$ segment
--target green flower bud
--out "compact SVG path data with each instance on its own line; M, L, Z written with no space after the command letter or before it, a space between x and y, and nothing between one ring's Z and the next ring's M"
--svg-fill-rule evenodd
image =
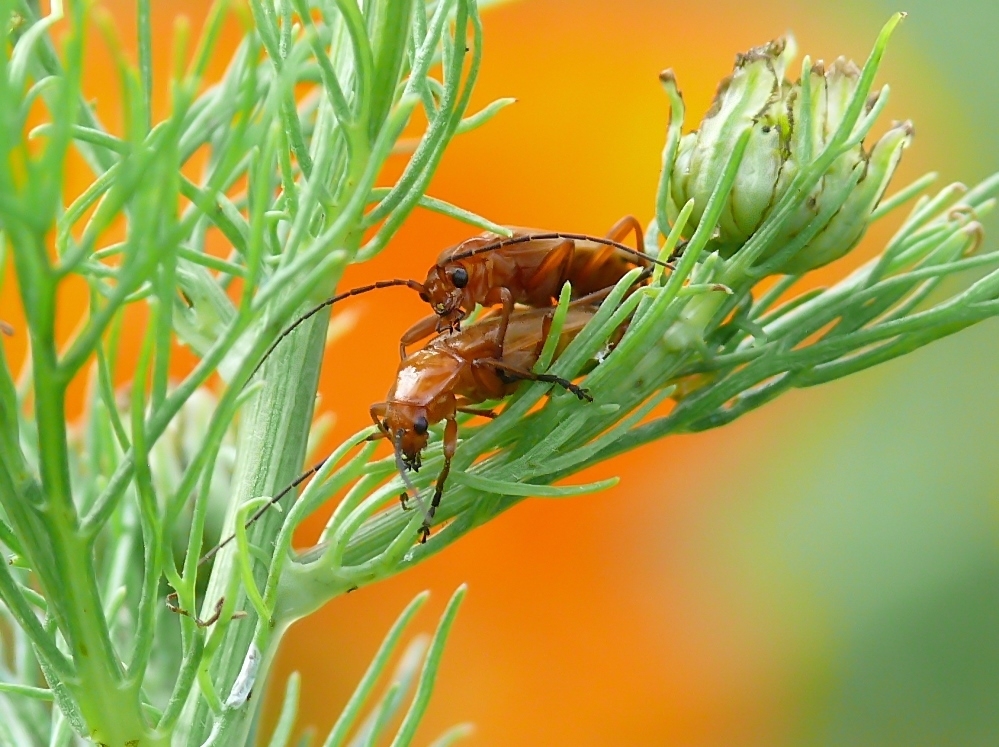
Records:
M809 166L825 149L848 114L849 106L857 91L862 71L852 62L841 57L826 68L820 62L811 68L806 61L808 92L803 92L802 82L790 83L783 76L794 51L793 39L783 37L737 56L734 73L723 81L699 129L682 137L671 176L667 211L671 222L688 199L695 199L695 208L687 227L688 235L696 228L735 141L747 128L752 133L728 198L719 217L717 232L707 247L725 257L733 256L765 222L801 170ZM780 255L771 271L777 273L801 273L842 257L859 241L912 135L911 123L894 124L868 153L857 130L867 127L879 96L869 98L858 120L852 123L850 139L808 193L799 196L791 213L779 225L776 237L756 260L759 265L789 246L793 256Z

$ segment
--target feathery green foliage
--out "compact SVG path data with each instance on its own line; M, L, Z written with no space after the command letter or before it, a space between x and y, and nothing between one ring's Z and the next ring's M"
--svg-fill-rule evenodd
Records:
M1 0L7 44L0 61L0 153L0 220L4 248L10 246L32 353L16 379L5 356L0 365L0 539L16 561L0 567L5 628L15 642L2 698L11 715L0 739L27 733L56 745L72 740L72 733L102 744L243 744L257 709L232 690L250 646L255 621L232 618L249 605L236 589L265 580L260 569L221 555L206 590L199 563L207 524L218 524L228 506L230 526L248 499L274 491L298 472L308 437L326 321L318 318L278 352L249 389L246 382L261 353L300 308L330 293L347 264L379 253L413 209L422 204L483 226L489 223L423 193L452 136L486 123L504 103L465 117L481 54L479 8L468 0L430 2L249 2L248 32L220 79L205 88L204 75L230 4L216 1L193 51L186 48L185 26L177 26L168 117L152 124L149 0L139 1L138 69L127 63L109 26L86 2L39 18L24 0ZM120 77L123 133L108 133L81 98L87 25L102 22ZM422 107L428 124L399 181L388 191L374 184L416 109ZM70 340L56 338L59 290L72 279L85 281L89 301ZM91 185L69 204L63 204L63 168L71 149L82 153L95 174ZM122 334L136 323L135 305L150 309L134 371L120 357ZM67 423L66 390L80 376L88 382L87 416L81 427ZM178 382L170 378L178 341L195 352L200 362ZM248 542L265 547L281 519L276 513L250 530ZM180 169L203 149L209 155L199 178L188 178ZM27 132L30 111L42 101L47 121ZM50 31L61 22L70 30L57 52ZM114 384L129 374L133 382L126 403ZM125 240L108 240L118 221L125 221ZM213 253L213 235L231 246L226 254ZM215 395L207 388L216 376L227 384Z
M761 121L748 117L715 146L710 190L685 198L672 190L684 109L674 81L663 78L673 111L647 250L666 259L689 236L673 273L656 272L650 286L629 294L637 270L622 280L566 351L552 360L570 294L565 287L538 369L583 382L595 400L586 404L541 382L523 386L485 426L466 422L435 533L425 545L416 543L422 515L397 509L401 484L392 459L375 459L367 428L336 449L295 502L243 529L244 520L299 473L305 456L328 318L320 313L289 336L250 382L261 355L295 315L332 292L346 266L382 252L411 211L420 205L488 230L499 226L424 193L452 137L488 122L509 100L467 113L482 50L481 0L249 0L246 35L219 81L203 80L229 6L215 2L193 51L178 26L168 117L153 123L149 0L139 0L138 67L127 62L107 28L120 79L123 132L106 130L80 96L87 24L96 16L85 2L66 13L67 34L56 50L50 35L64 8L40 18L26 0L0 0L7 45L0 59L0 249L10 249L31 353L16 376L4 350L0 356L0 541L12 562L0 564L0 745L70 744L82 738L106 745L243 745L253 738L260 693L283 634L292 623L340 594L402 572L528 496L560 498L609 485L552 486L583 468L659 437L719 426L793 388L819 384L888 360L999 312L997 254L980 254L980 216L993 207L999 177L965 193L954 185L921 200L879 257L831 287L791 294L802 275L767 276L790 268L822 228L819 224L786 240L797 210L838 160L856 150L881 108L864 109L895 18L884 28L830 139L797 151L795 176L748 237L718 253L714 234ZM391 744L409 745L423 713L464 589L458 589L431 640L414 639L381 698L361 717L424 596L416 597L393 628L324 744L378 744L396 714L403 714ZM291 547L292 531L334 493L347 490L316 547L297 554ZM418 107L428 122L395 185L374 184ZM87 288L87 304L68 339L56 335L63 287L74 281ZM95 176L83 194L64 204L64 169L71 150L81 153ZM276 747L291 743L300 684L291 678L276 731L267 738ZM87 382L87 410L80 424L67 422L66 390L80 378ZM240 529L207 574L197 560L224 527ZM439 428L414 483L425 490L441 462ZM923 179L874 208L873 221L920 193L930 182ZM172 380L177 342L193 350L199 361L179 380ZM136 361L122 360L122 336L135 329L142 338ZM198 179L181 171L202 150L208 155ZM941 281L966 270L978 278L962 287ZM448 745L469 731L459 725L436 742ZM47 120L29 131L40 104Z

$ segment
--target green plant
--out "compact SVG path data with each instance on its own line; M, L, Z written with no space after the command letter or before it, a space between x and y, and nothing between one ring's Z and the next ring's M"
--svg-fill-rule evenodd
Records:
M569 379L581 376L596 401L589 407L540 383L522 387L487 426L465 426L440 519L448 522L424 545L415 543L422 516L397 510L398 480L393 459L375 459L368 427L336 449L296 501L243 530L244 520L297 475L305 458L328 317L320 314L281 344L251 383L250 374L275 336L298 312L332 292L347 264L373 258L418 205L485 229L503 229L424 193L449 140L490 120L509 100L465 116L481 53L480 1L252 0L241 18L249 30L221 79L203 91L203 77L229 4L218 1L192 54L178 25L169 117L152 125L149 1L139 1L138 68L128 64L104 21L121 79L124 131L111 135L81 100L84 27L95 14L86 3L74 11L58 53L49 36L63 9L39 18L27 1L0 0L8 42L0 62L0 221L24 307L31 352L18 377L0 357L0 540L12 560L0 568L3 639L0 744L71 743L75 735L108 745L230 745L252 740L260 690L285 629L335 596L403 571L529 495L567 496L609 485L551 486L588 465L664 435L719 426L789 389L838 378L918 347L999 312L997 255L975 253L982 241L978 216L992 208L997 177L964 195L954 186L921 201L877 259L833 286L788 296L805 271L848 250L866 226L929 186L926 178L877 205L907 134L903 129L871 166L859 149L889 94L864 107L896 16L886 27L825 136L808 138L811 65L805 58L796 128L772 111L796 168L778 190L766 183L757 226L735 240L714 233L749 160L772 125L753 97L776 106L770 90L751 85L725 114L723 133L698 145L711 177L698 186L670 184L694 150L679 143L684 108L671 75L662 78L673 109L648 251L667 257L689 236L675 270L628 296L628 276L558 360L548 344L539 365ZM444 642L464 591L458 590L425 654L417 638L367 721L358 718L423 596L403 613L326 743L376 743L416 678L416 692L392 744L409 744L430 692ZM387 189L374 184L418 108L428 122L397 184ZM60 287L73 279L86 283L90 304L69 340L55 335ZM291 550L292 532L317 506L346 489L318 545L299 554ZM96 178L83 194L64 206L62 169L74 148L90 163ZM237 541L218 555L206 585L198 562L215 521L236 530ZM149 310L134 371L120 361L120 340L137 307ZM288 744L294 723L299 681L292 677L272 745ZM66 390L80 376L87 380L88 403L81 424L67 423ZM755 56L780 88L788 49L776 46ZM169 380L177 341L194 351L199 361L179 382ZM437 431L415 485L425 489L440 462ZM979 277L964 288L940 284L949 274L978 269ZM181 169L201 149L209 153L200 179ZM554 342L569 300L566 288L552 324ZM50 121L31 129L28 122L40 101ZM797 211L814 200L816 216L801 228ZM232 248L224 258L210 252L212 234ZM855 189L868 174L878 174L877 190ZM612 350L606 341L626 322L628 331ZM438 741L446 745L466 731L461 726ZM123 219L125 240L108 238Z

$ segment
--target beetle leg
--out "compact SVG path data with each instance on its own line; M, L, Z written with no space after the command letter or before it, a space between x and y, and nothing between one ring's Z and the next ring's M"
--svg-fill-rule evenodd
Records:
M627 215L618 220L606 234L606 238L613 241L622 242L630 233L634 232L639 252L644 252L643 245L643 231L637 219L633 216ZM586 275L595 274L605 265L615 257L618 250L613 246L603 246L592 254L580 274ZM635 259L631 259L631 263L636 263Z
M513 296L509 289L505 287L500 287L492 290L486 297L486 305L490 305L498 302L502 303L502 308L500 312L500 320L498 325L496 334L497 340L498 358L503 358L503 353L505 340L510 318L514 309L514 301Z
M494 410L476 407L477 402L470 401L464 397L457 397L455 401L455 411L459 412L493 419L499 415Z
M554 311L545 314L542 320L541 334L535 348L535 357L539 358L543 350L550 332L554 316Z
M421 319L408 329L403 335L400 341L400 356L403 361L407 358L406 347L411 344L415 343L433 334L437 331L438 316L434 314Z
M471 407L457 407L455 412L459 412L484 417L491 419L498 417L498 413L491 409L487 409Z
M575 255L575 240L568 239L561 242L547 254L531 276L525 283L525 289L528 296L532 296L544 284L550 282L552 277L557 278L551 297L557 297L569 274Z
M644 237L641 225L637 219L631 215L626 215L616 222L606 234L606 238L615 241L621 242L629 233L634 232L636 241L637 250L644 253Z
M573 303L578 305L595 304L604 299L613 291L614 287L613 285L607 287L581 297L575 299ZM636 278L635 285L644 278L641 274L637 280Z
M370 436L365 440L372 441L387 437L383 427L382 418L387 413L388 402L379 402L371 405L369 409L369 414L373 422L378 429L378 433Z
M496 370L500 376L511 381L523 380L540 381L556 384L576 395L581 400L592 401L592 398L585 389L576 385L564 378L549 374L540 374L513 366L496 359L479 359L475 365L488 366Z
M643 254L643 232L640 224L634 216L628 215L618 220L606 234L606 238L614 241L621 242L627 237L629 233L634 232L637 244L637 251ZM617 248L613 246L602 246L591 254L583 267L578 270L581 276L599 276L601 270L617 259ZM634 259L628 260L633 264L641 264Z
M430 534L430 524L440 504L447 478L449 474L451 461L456 451L458 431L457 422L452 415L446 419L445 429L443 436L443 447L444 463L441 471L437 479L435 490L428 512L420 531L421 543L425 543Z

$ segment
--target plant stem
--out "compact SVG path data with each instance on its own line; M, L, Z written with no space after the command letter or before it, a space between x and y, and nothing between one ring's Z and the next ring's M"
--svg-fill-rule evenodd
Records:
M263 388L244 414L240 429L239 455L227 525L231 526L239 506L248 499L263 495L272 495L299 473L303 461L318 383L318 376L325 348L325 331L329 313L318 315L297 337L301 344L279 347L259 374L264 380ZM242 665L254 634L253 614L250 618L231 624L212 669L217 689L223 693L228 692ZM201 745L211 728L211 713L196 691L191 693L179 725L179 730L187 724L190 731L185 734L180 731L178 744ZM204 609L208 611L225 591L230 574L235 573L234 546L218 553L205 597ZM251 543L267 549L279 531L282 517L276 512L268 512L251 529ZM255 699L243 711L248 722L261 699ZM254 570L258 584L263 585L266 567L259 566ZM245 608L245 598L241 594L237 609Z

